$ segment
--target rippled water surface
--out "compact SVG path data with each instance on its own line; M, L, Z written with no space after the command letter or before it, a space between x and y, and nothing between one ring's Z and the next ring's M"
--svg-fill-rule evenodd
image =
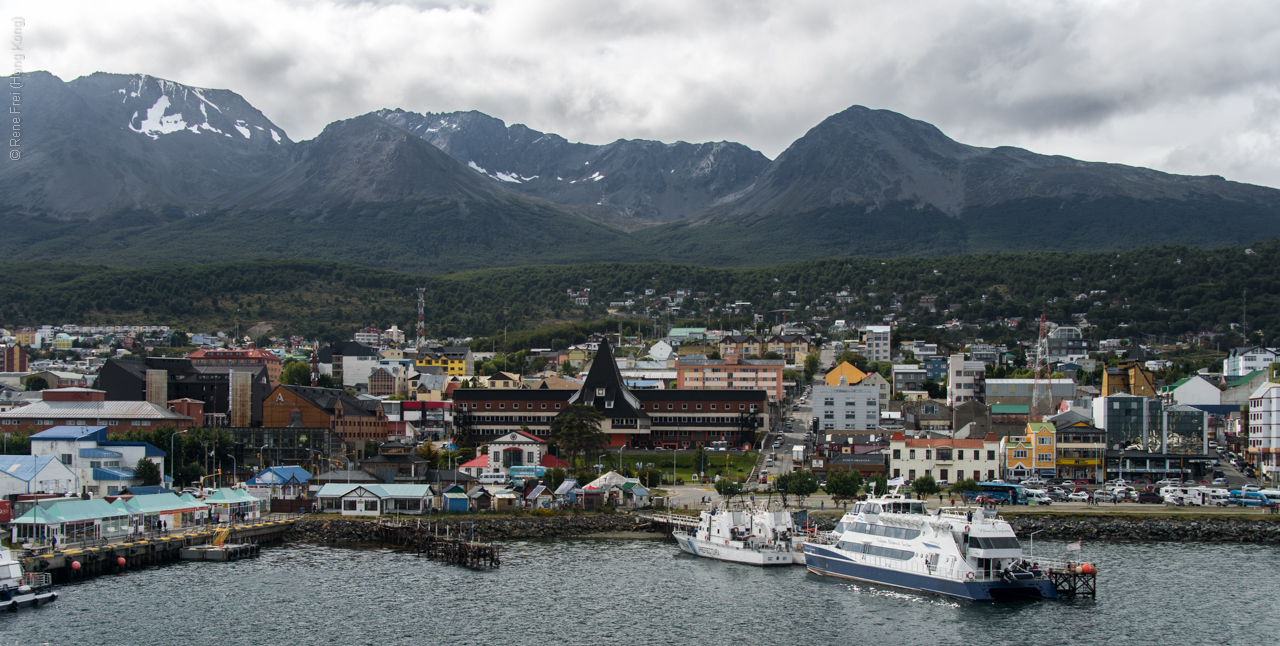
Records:
M574 540L506 543L503 566L495 572L476 572L390 551L298 546L266 549L259 558L231 563L183 563L59 586L60 600L51 606L0 617L4 644L112 645L259 644L283 645L518 644L818 644L949 644L1093 645L1098 644L1280 644L1280 549L1266 546L1187 544L1085 544L1085 555L1101 567L1098 599L987 604L969 603L816 577L797 567L769 570L695 559L678 553L673 543L655 540ZM1038 554L1060 556L1061 543L1036 544Z

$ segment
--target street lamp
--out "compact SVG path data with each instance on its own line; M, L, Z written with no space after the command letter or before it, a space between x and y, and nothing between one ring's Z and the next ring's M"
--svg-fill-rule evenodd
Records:
M185 429L171 434L171 449L169 454L170 462L170 478L172 482L174 479L174 461L173 457L174 453L174 439L178 433L179 434L187 433L190 429Z

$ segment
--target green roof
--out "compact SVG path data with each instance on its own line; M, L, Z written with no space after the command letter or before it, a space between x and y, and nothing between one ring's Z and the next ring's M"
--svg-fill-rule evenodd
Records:
M1244 385L1255 378L1259 375L1265 373L1266 369L1260 369L1247 374L1227 383L1228 388Z
M259 503L259 499L241 490L229 488L220 488L214 493L206 497L203 501L207 504L223 504L249 502Z
M991 414L1030 414L1029 406L1025 405L991 405Z
M89 520L126 517L127 513L100 499L85 500L73 499L38 505L34 507L20 518L13 522L21 524L53 524Z
M160 493L156 494L135 496L130 499L118 498L112 503L115 507L125 510L131 514L141 514L160 513L208 507L205 503L197 502L193 499L189 501L184 500L173 493Z

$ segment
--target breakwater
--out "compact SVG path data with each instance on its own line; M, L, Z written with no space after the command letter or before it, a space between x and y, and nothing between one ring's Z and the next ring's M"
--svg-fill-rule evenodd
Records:
M556 516L466 516L405 520L400 521L419 525L431 534L473 541L483 541L583 537L597 535L626 534L652 531L647 520L626 514L584 514ZM327 544L378 544L384 542L375 521L361 519L309 519L298 521L287 537L289 541Z
M1205 515L1170 516L1050 515L1019 514L1005 517L1019 536L1024 538L1035 532L1039 539L1135 541L1222 542L1273 544L1280 543L1280 519L1265 517L1220 517Z

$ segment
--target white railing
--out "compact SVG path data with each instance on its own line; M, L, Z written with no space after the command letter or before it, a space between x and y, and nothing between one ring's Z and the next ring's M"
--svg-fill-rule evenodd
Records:
M31 586L35 590L52 586L52 576L50 573L38 572L24 573L24 584Z

